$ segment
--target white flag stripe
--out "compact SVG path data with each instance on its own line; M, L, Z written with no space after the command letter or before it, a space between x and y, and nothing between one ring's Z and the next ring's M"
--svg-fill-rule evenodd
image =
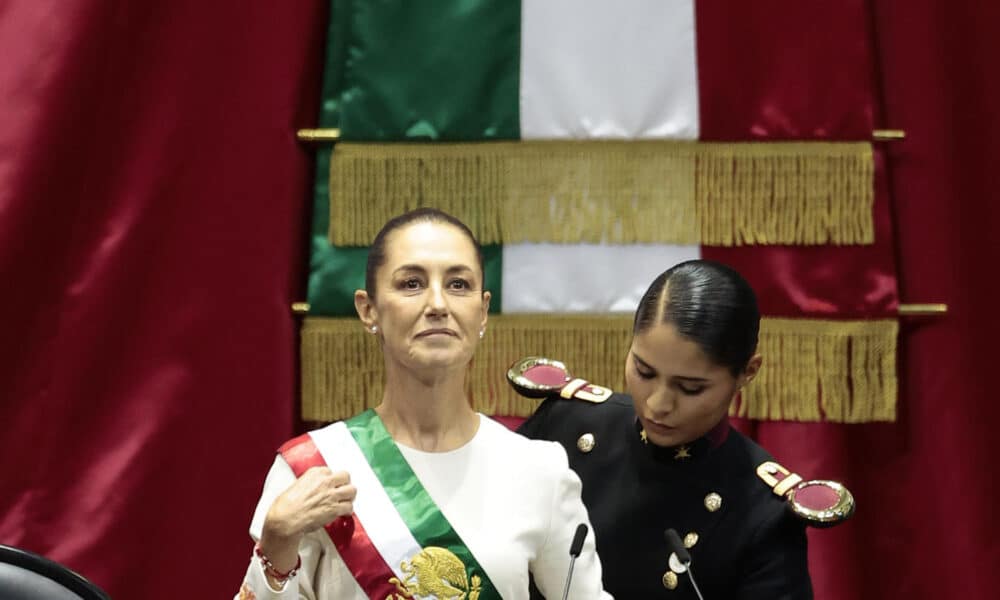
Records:
M597 138L658 138L697 139L699 134L699 109L693 0L523 0L521 22L520 120L522 139Z
M374 546L400 580L406 578L401 569L401 562L407 561L422 549L401 517L343 421L332 425L310 433L318 449L329 467L335 471L344 470L350 475L351 483L358 489L354 505L354 511Z
M700 245L613 245L515 244L503 246L502 271L502 313L633 312L646 289L656 276L677 263L700 257Z

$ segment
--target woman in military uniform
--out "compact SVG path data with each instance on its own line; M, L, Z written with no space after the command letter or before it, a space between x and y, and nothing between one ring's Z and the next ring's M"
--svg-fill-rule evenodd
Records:
M827 525L847 517L854 506L849 493L835 482L805 482L782 467L761 447L729 426L727 413L734 396L757 375L763 358L756 352L760 319L755 296L749 284L735 271L719 263L697 260L679 264L660 275L643 295L635 315L632 342L624 364L628 396L553 373L565 367L556 361L529 358L514 365L508 375L514 387L526 395L549 396L518 431L531 438L559 441L568 451L571 466L580 475L604 570L604 588L618 598L697 598L695 584L707 600L812 598L807 562L806 521ZM685 566L671 550L663 532L674 528L689 553L693 585Z

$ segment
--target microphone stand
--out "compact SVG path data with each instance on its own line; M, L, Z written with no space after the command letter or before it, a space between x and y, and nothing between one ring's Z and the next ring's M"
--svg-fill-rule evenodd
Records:
M705 600L701 593L694 578L691 566L692 560L690 554L681 541L679 536L674 528L668 528L664 533L669 548L676 557L678 562L684 566L691 582L694 590L699 600Z
M574 537L571 544L569 552L571 557L569 567L562 597L562 600L567 600L576 559L580 555L584 541L588 531L588 526L584 523L580 523L577 527Z

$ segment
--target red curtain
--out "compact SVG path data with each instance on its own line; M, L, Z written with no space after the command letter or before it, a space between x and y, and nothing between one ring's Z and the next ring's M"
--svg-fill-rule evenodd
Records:
M800 139L814 141L861 141L870 139L879 122L875 34L870 30L872 0L840 0L832 4L775 0L741 3L723 3L704 0L696 2L701 140L712 141L764 141ZM771 317L803 317L817 319L874 319L896 316L898 304L893 224L882 148L876 148L876 186L873 213L876 242L866 245L702 247L702 257L729 264L745 276L757 292L762 314Z
M109 2L98 0L10 0L0 5L0 283L0 515L0 543L22 546L72 566L121 598L174 598L180 585L190 597L221 598L234 593L248 556L247 522L275 447L294 432L295 330L288 303L302 295L312 155L294 142L293 129L315 123L326 18L325 0L290 2ZM1000 53L1000 8L915 0L904 3L875 2L872 20L884 105L878 124L907 130L907 140L886 146L902 302L947 301L951 312L944 318L904 321L901 336L899 421L895 424L852 426L773 423L757 425L755 434L769 449L802 472L843 479L856 493L860 510L849 524L811 535L811 562L818 599L992 597L992 568L1000 562L993 505L993 430L1000 411L988 396L999 319L993 306L999 296L995 160L1000 154L1000 87L990 61Z
M250 554L249 519L276 447L294 432L296 328L289 306L303 290L307 203L312 174L312 152L295 142L294 129L315 123L327 12L325 0L110 2L103 0L10 0L0 3L0 280L3 286L0 331L0 542L42 553L89 576L116 598L232 598Z
M873 127L905 129L907 140L884 145L879 151L878 241L870 248L811 250L811 254L850 252L855 265L840 275L850 288L874 266L894 259L898 270L901 302L947 302L950 310L946 317L901 321L899 417L897 423L852 426L792 423L737 423L789 466L804 474L839 479L851 487L860 506L854 519L836 529L810 532L810 566L818 599L863 598L983 598L996 596L991 570L1000 562L997 524L990 511L994 495L991 433L1000 411L987 401L987 377L1000 321L992 306L998 290L995 264L1000 252L993 230L998 224L991 163L998 155L1000 86L988 67L999 51L1000 13L995 6L975 9L925 0L903 3L871 2L870 17L882 103L871 116ZM801 4L794 10L817 11L814 28L801 32L800 44L821 44L830 49L829 84L825 96L787 104L802 109L801 119L812 113L833 115L852 102L851 87L836 66L842 61L846 71L856 60L856 48L829 39L823 34L866 2L854 2L825 6ZM761 114L737 114L724 103L706 106L715 128L709 134L722 137L739 135L738 128L751 122L755 136L769 137L768 124L781 130L782 116L766 110L766 103L794 91L795 84L781 69L792 62L775 53L773 81L765 65L755 72L734 72L732 76L759 102L748 105ZM782 26L783 14L770 2L743 6L731 21L739 24L725 39ZM708 248L703 254L731 262L751 277L761 269L772 270L782 249L754 248L742 252ZM866 123L830 118L805 131L780 130L778 136L863 137ZM884 254L887 208L893 212L894 257ZM828 267L820 260L800 272L803 281ZM704 38L699 38L699 60L726 60L722 52L702 53ZM733 7L701 2L698 7L733 13ZM702 9L698 19L712 20Z

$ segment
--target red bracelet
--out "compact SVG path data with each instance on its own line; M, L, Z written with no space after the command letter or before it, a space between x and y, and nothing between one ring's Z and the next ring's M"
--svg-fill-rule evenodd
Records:
M283 572L275 568L271 561L261 550L259 543L255 546L254 552L261 562L264 569L265 573L280 583L282 583L295 576L301 567L301 557L297 556L297 562L295 566L287 572Z

